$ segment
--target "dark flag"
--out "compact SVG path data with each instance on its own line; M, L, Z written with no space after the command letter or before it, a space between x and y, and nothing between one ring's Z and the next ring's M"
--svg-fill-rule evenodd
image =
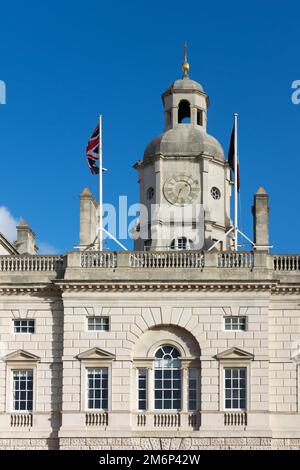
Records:
M231 169L232 173L234 173L235 167L235 127L233 127L231 135L230 144L228 154L228 163ZM240 179L239 168L239 164L237 161L237 191L239 191L240 187Z
M99 123L94 130L91 137L88 142L86 149L86 155L89 168L93 175L95 175L99 174L99 167L96 165L96 161L100 160L99 159L99 146L100 142L99 129Z

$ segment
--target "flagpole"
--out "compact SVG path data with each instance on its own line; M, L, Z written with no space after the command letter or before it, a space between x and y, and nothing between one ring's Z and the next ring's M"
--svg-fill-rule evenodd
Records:
M238 153L237 132L237 120L238 114L234 112L234 250L238 252L238 186Z
M102 116L100 113L99 118L99 251L103 251L103 186L102 182L103 174L102 153Z

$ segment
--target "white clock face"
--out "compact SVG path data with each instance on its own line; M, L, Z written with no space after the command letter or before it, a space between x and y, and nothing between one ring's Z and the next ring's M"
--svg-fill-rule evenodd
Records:
M172 204L181 206L185 205L190 204L196 199L199 193L199 182L191 176L182 174L178 174L173 176L165 181L164 186L164 194L166 199Z

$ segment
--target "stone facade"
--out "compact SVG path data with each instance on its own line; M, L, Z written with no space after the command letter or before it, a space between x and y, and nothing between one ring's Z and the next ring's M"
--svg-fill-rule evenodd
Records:
M269 255L269 216L268 195L261 187L254 197L254 250L248 252L232 251L232 238L216 245L215 238L224 235L230 224L230 170L219 143L206 133L207 96L200 85L186 77L173 83L163 96L166 116L166 132L147 147L143 161L137 164L142 202L147 202L146 192L151 184L150 199L154 195L158 203L193 204L202 200L204 207L204 244L202 249L179 249L179 242L173 243L164 230L170 222L153 218L141 223L150 224L151 237L147 246L141 240L132 252L98 252L93 246L96 233L98 204L89 190L84 190L80 197L80 249L65 255L46 256L36 255L35 235L26 222L19 223L17 245L10 244L0 233L0 449L192 449L300 449L300 255ZM173 220L180 241L192 239L193 221L188 218L185 225ZM190 172L199 179L189 197ZM170 168L181 175L169 186ZM185 113L192 118L189 124L180 123ZM156 229L159 236L156 243L152 239ZM168 249L161 249L160 243L169 243ZM187 98L192 106L187 108Z
M201 267L155 267L150 261L157 253L147 253L147 262L139 267L132 267L132 256L140 253L110 253L114 258L114 268L95 263L92 268L85 253L75 252L51 263L39 264L39 271L29 271L28 259L34 264L43 257L1 256L0 261L1 376L0 385L1 426L0 445L4 448L191 448L300 448L299 379L299 327L300 257L252 253L252 267L220 267L221 253L203 253ZM191 363L200 370L197 411L189 412L186 402L179 413L169 412L171 421L157 421L159 413L154 407L149 389L149 409L141 413L137 408L137 368L148 367L152 375L154 349L157 344L175 344L182 352L182 374ZM226 418L227 412L224 406L222 369L228 366L244 366L248 372L247 408L233 419ZM11 418L17 414L12 410L11 370L20 369L34 369L34 401L31 421L15 423ZM108 367L109 373L109 405L104 418L91 417L85 401L85 367ZM223 328L226 317L247 317L246 331L228 331ZM15 319L35 319L35 332L18 334L12 330ZM89 331L86 324L89 318L109 318L109 331ZM90 260L98 256L96 252L89 252ZM239 253L245 259L250 253ZM232 261L238 256L231 252Z

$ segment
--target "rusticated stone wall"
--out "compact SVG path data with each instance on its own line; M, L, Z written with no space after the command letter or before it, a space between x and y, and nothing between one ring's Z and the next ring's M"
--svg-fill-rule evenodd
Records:
M5 439L0 439L0 450L96 450L143 450L147 451L156 450L163 450L167 451L178 450L300 450L300 438L283 438L253 437L216 437L212 438L208 437L184 438L171 437L167 438L153 437L137 437L89 438L85 438L35 439L34 438L18 439L9 438Z

